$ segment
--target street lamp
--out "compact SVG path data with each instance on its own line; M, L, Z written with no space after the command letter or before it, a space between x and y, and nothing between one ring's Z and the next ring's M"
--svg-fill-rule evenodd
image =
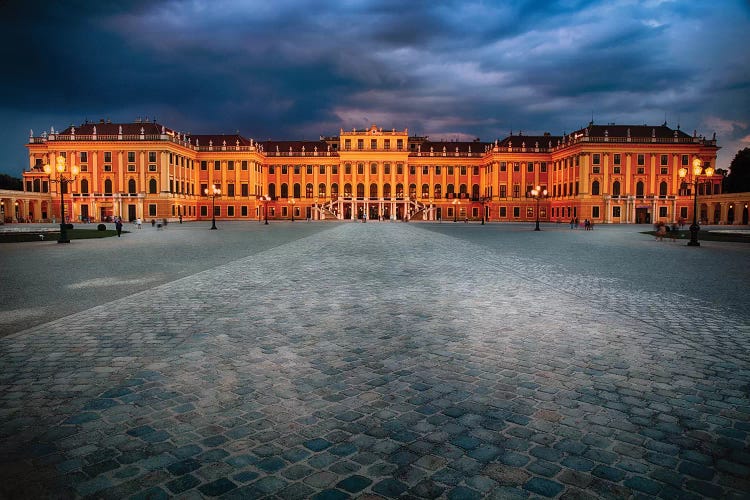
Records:
M215 219L215 198L221 194L221 191L216 185L212 185L210 192L208 187L204 189L204 194L211 197L212 201L212 223L211 230L217 230Z
M536 186L530 193L532 198L536 199L536 222L535 231L540 231L540 225L539 206L541 198L547 198L548 192L546 189L542 190L540 186Z
M263 203L264 215L264 224L267 225L269 224L268 219L268 212L267 207L268 203L271 199L272 198L268 195L264 196L260 196L259 198L262 203Z
M48 164L44 166L44 170L49 177L51 183L56 182L60 184L60 215L61 219L58 243L70 243L67 233L67 225L65 219L65 213L64 194L67 185L73 182L79 171L77 166L72 166L68 175L66 175L66 158L63 156L58 156L56 160L56 164L54 168L55 172L53 172L53 167Z
M454 199L452 203L453 203L454 207L454 223L457 222L457 217L458 207L460 206L460 202L458 199Z
M293 197L292 199L290 199L288 203L290 204L291 208L291 222L294 222L294 209L295 201Z
M700 246L698 239L699 226L697 216L698 206L697 202L698 196L698 186L702 176L709 177L713 176L714 170L712 167L702 168L702 161L698 158L694 158L692 165L692 170L690 173L687 168L683 167L678 170L678 174L683 183L689 182L693 184L694 207L693 214L693 222L689 228L691 235L690 241L686 244L689 246ZM690 177L690 181L687 180ZM692 174L691 176L687 174Z

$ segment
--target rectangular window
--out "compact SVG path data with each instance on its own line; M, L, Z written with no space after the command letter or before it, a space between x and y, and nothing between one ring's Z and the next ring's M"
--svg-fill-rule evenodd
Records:
M107 172L111 172L112 170L112 165L110 164L105 164L104 167L104 171Z
M215 171L219 171L221 168L221 162L217 160L215 160L214 163L214 169Z
M534 208L532 207L527 207L527 212L526 216L527 218L531 218L534 217Z
M598 206L593 206L592 209L592 218L599 218L600 216L600 207Z
M148 210L149 216L153 216L152 217L157 215L157 205L155 204L149 204L148 206Z
M112 160L112 156L111 152L104 152L104 162L106 163L110 163Z
M397 166L396 172L398 175L402 175L403 173L403 164L398 163Z
M331 169L332 171L332 175L338 175L338 165L332 165Z
M427 164L422 167L422 174L424 175L428 175L429 172Z
M230 170L234 170L234 161L230 160L227 163L227 169Z
M595 165L600 165L601 163L601 156L599 153L595 153L592 157L592 164Z
M688 207L680 207L680 217L684 219L686 219L688 215Z
M241 170L245 171L248 170L248 161L244 160L241 163Z
M447 175L449 176L453 176L454 174L454 167L452 166L448 166L447 169Z
M133 164L128 164L127 168L128 172L135 172L136 170L136 166Z
M621 211L621 207L619 206L614 206L612 212L613 217L616 218L620 218Z
M505 162L501 162L500 165L500 170L501 172L505 172L507 169L507 163Z
M281 174L283 175L287 175L288 173L288 169L287 165L282 165L281 168Z
M88 166L85 164L83 164L79 166L81 172L87 172L88 170Z
M156 165L154 164L149 164L149 171L152 172L156 172L157 170Z
M214 206L214 216L220 216L221 214L221 207L219 206Z
M668 167L660 167L660 174L665 175L669 174L668 173Z
M351 139L345 139L345 150L351 150Z
M235 187L233 183L229 183L228 185L227 183L227 196L234 197L235 195Z
M127 154L128 158L128 162L133 163L135 162L135 152L133 151L129 151Z
M416 175L416 167L413 165L411 165L409 171L410 169L410 175Z
M541 162L540 167L540 172L545 173L547 172L547 163L545 162Z
M637 157L637 165L641 166L645 165L645 155L643 154L638 154Z
M82 163L86 163L87 161L87 152L80 152L80 162Z
M621 154L617 153L613 155L613 164L616 165L621 165Z
M294 175L299 175L300 173L301 166L299 165L294 165Z
M476 207L472 207L472 216L474 219L478 218L479 213L478 210L480 210Z
M600 172L600 166L593 166L592 169L592 173L597 174L601 173Z
M364 148L364 139L358 139L357 142L357 149L359 150L363 150Z
M640 166L638 167L637 168L637 174L644 174L645 172L645 167L641 166Z
M200 209L200 215L203 217L207 217L208 211L208 207L206 206L201 206Z
M465 176L467 172L466 168L467 167L463 165L461 166L460 167L460 174L461 176Z
M662 154L660 157L660 165L663 166L668 166L668 155L666 154Z
M386 150L390 150L390 139L384 139L384 149Z
M321 175L325 175L325 165L320 165L319 168L319 174Z
M519 162L514 162L513 167L513 171L516 172L520 172L520 166Z
M614 166L613 169L613 173L616 174L620 174L621 172L621 167L619 166Z
M513 197L516 198L520 197L520 185L518 184L514 184L513 187Z
M372 163L371 166L371 175L377 175L377 165L376 163Z
M227 209L227 216L230 217L234 217L235 215L235 207L233 206L228 206Z
M659 207L659 217L662 218L666 218L668 214L668 207Z
M361 163L360 162L357 166L357 174L359 175L363 175L364 173L364 165Z
M155 151L150 151L149 154L149 162L155 163L157 160L156 158L157 156Z
M689 155L682 155L681 158L681 165L684 166L688 166L689 164Z
M397 150L401 151L402 149L403 151L403 139L397 139Z
M313 173L313 166L311 165L307 165L306 170L306 174L308 175L312 175Z
M516 218L520 218L520 207L513 207L513 217Z
M527 162L527 172L529 173L533 173L534 171L534 166L533 162Z
M248 207L246 206L241 206L241 217L247 217L248 215Z
M507 196L507 186L505 185L500 185L499 188L499 197L504 198L508 197Z
M436 165L435 168L435 175L440 176L441 174L441 167L440 165Z
M500 207L499 212L499 216L502 218L506 218L507 216L507 207Z
M203 160L205 161L201 161L201 164L200 169L203 171L207 170L207 161Z
M271 175L275 175L275 166L273 165L269 165L268 170L268 174Z
M375 139L371 139L370 145L370 149L373 150L377 149L377 140Z
M242 184L241 185L241 196L246 197L247 197L249 192L249 188L248 184L244 183Z

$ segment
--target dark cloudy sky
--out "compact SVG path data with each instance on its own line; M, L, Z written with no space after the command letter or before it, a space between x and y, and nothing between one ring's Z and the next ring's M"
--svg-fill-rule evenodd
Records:
M329 1L275 0L67 1L0 0L0 49L2 56L0 123L1 172L16 175L29 166L25 145L31 128L36 134L102 118L127 122L146 116L178 131L196 133L239 133L252 139L311 139L374 123L386 129L402 129L437 140L480 138L487 142L514 132L559 134L585 126L593 118L596 123L680 125L687 133L716 134L722 149L717 167L727 167L737 150L750 145L750 5L747 0L566 0L554 1L426 0L363 0Z

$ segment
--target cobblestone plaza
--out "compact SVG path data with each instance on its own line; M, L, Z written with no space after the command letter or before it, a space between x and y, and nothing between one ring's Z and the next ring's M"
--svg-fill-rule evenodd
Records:
M49 321L0 337L0 497L184 498L347 498L351 497L488 498L748 498L750 490L750 278L748 245L707 242L696 248L639 234L637 226L600 226L590 232L550 224L537 233L527 224L297 223L221 224L218 232L196 223L136 231L104 240L76 240L68 246L45 242L0 247L3 280L22 290L21 271L7 270L20 262L37 262L61 296L87 290L66 315L52 307ZM208 267L169 268L191 255ZM18 315L6 299L0 318ZM64 258L65 276L52 270Z

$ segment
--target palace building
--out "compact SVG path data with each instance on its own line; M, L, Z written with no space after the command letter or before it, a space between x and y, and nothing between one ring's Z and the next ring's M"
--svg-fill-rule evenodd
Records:
M698 158L703 168L716 166L717 141L662 125L590 125L569 134L530 136L516 133L492 142L433 141L429 137L410 135L408 130L384 130L374 125L366 129L345 131L313 141L255 141L237 134L207 135L183 134L155 122L113 123L102 120L28 137L29 169L23 173L24 196L3 200L4 219L59 220L62 193L67 221L107 221L116 216L129 220L140 219L233 220L294 219L455 220L485 220L491 222L563 221L590 219L594 223L644 223L693 218L693 189L699 189L700 219L709 223L742 223L730 198L713 203L704 195L721 195L721 175L715 173L692 180L692 163Z

